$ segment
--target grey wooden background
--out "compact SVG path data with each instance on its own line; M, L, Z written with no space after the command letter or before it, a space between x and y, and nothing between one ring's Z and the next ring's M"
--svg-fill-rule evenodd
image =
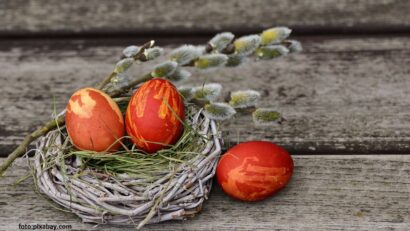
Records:
M114 33L118 34L147 33L169 33L178 35L198 33L203 34L227 29L240 32L257 31L275 25L288 25L300 33L325 32L371 32L394 31L399 32L410 29L410 17L408 13L410 2L403 0L364 0L360 1L350 0L317 0L313 1L297 0L282 1L278 0L229 0L221 1L211 0L205 1L191 0L158 0L144 1L122 0L118 1L102 0L74 0L56 3L52 0L1 0L0 5L0 16L2 20L0 30L3 35L16 35L39 34L47 35L54 33L67 35L78 34L101 34Z
M240 117L222 126L227 148L241 141L263 139L281 144L293 154L296 166L294 177L288 187L276 196L257 203L242 203L229 199L216 184L201 214L193 219L181 222L172 222L146 227L155 230L183 229L190 230L250 230L254 229L317 230L409 230L410 217L410 66L410 1L388 0L363 1L331 0L304 1L300 0L282 1L277 0L211 1L164 0L144 1L73 0L65 2L46 0L0 0L0 157L6 157L25 135L50 118L54 106L59 110L63 109L71 93L80 87L92 85L108 73L121 54L122 48L131 44L138 44L152 38L168 49L184 43L204 43L216 32L229 30L239 34L254 33L267 27L282 25L292 27L295 37L304 44L304 52L269 62L252 62L243 67L204 74L194 73L191 82L218 81L224 85L225 94L232 90L251 88L264 92L262 105L274 107L283 113L287 121L283 125L266 128L254 127L249 117ZM134 227L93 226L81 223L78 218L57 210L40 195L34 192L30 179L17 186L10 185L27 173L27 162L19 160L0 182L0 230L18 230L18 224L71 224L74 230L126 230ZM142 66L134 70L137 75L148 67Z

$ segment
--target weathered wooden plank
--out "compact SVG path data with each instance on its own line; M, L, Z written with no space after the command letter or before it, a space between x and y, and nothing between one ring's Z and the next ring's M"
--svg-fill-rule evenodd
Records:
M181 222L169 222L157 225L147 226L147 230L250 230L262 229L267 230L277 229L296 230L407 230L410 225L410 209L408 205L410 200L410 155L369 155L365 156L295 156L295 170L293 178L287 188L272 198L256 203L246 203L235 201L223 194L219 186L215 184L209 200L205 203L201 214L192 219ZM20 159L0 182L0 230L18 230L18 224L59 224L72 225L72 230L90 230L94 226L81 223L79 218L57 210L43 198L32 190L33 185L30 180L16 186L9 185L26 174L27 168L26 162ZM121 226L98 226L97 230L125 230Z
M293 0L289 1L271 0L255 0L201 1L177 0L171 1L165 0L143 1L124 0L120 1L96 0L62 2L58 4L50 0L1 0L0 5L0 35L23 35L38 34L42 35L73 34L142 34L148 33L153 34L180 34L207 33L227 29L242 32L257 31L267 27L282 25L290 26L300 32L310 33L315 32L371 32L410 31L410 17L408 13L410 6L409 1L393 0L361 1L345 0L319 0L313 1Z
M261 139L271 140L283 145L293 153L408 153L410 142L410 110L410 80L408 76L410 72L410 41L408 37L387 38L383 37L370 38L356 37L302 37L305 48L304 52L270 62L254 62L239 68L207 73L195 73L191 81L197 83L219 81L225 86L225 92L247 88L259 90L266 94L260 106L271 106L282 112L287 120L283 125L264 128L255 127L248 117L240 117L222 126L228 146L239 141ZM53 100L58 111L63 109L71 93L78 88L91 85L101 79L108 73L120 55L122 46L103 46L109 42L100 42L95 46L83 41L67 41L51 40L45 43L40 40L29 40L24 42L5 42L0 45L0 131L0 155L6 155L22 140L23 136L50 118L53 108ZM136 75L147 71L147 66L135 66Z

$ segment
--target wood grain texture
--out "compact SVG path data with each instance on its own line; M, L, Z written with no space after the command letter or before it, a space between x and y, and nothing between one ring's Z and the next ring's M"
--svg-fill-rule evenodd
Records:
M199 215L192 219L180 222L171 222L155 225L147 226L145 230L257 230L279 230L283 229L290 230L408 230L410 223L410 209L408 205L410 200L410 155L386 155L370 156L294 156L295 172L289 185L276 196L257 203L244 203L232 200L222 192L219 186L215 184L208 200L204 205L203 210ZM71 224L73 230L132 230L132 227L106 226L93 227L93 225L81 223L79 218L73 215L56 210L49 202L33 191L33 185L31 179L16 186L9 185L26 174L27 168L26 160L19 159L12 168L0 182L0 230L9 231L18 230L18 224Z
M225 87L224 92L249 88L263 92L264 96L260 106L277 108L287 120L283 125L263 128L253 126L250 116L239 116L231 122L224 123L222 127L227 148L239 141L264 139L276 142L283 145L293 153L408 153L410 149L410 77L410 41L408 37L387 38L383 37L368 38L364 37L307 37L301 38L305 48L304 52L269 62L253 62L238 68L206 73L195 72L189 84L218 81ZM6 155L22 140L23 136L50 118L55 104L57 111L64 109L69 97L76 89L96 83L111 71L125 44L105 46L105 42L90 46L82 40L65 41L51 40L45 42L41 40L28 40L24 42L0 42L0 134L0 155ZM139 75L149 70L148 65L137 66L132 70L135 75Z
M208 33L223 30L233 30L239 32L257 31L264 28L279 25L288 25L302 33L333 32L373 32L410 31L410 16L408 12L410 8L410 2L398 0L357 1L349 0L317 0L313 1L295 0L286 1L274 0L252 0L200 1L178 0L171 1L165 0L142 1L124 0L117 1L103 0L73 1L56 3L51 0L1 0L0 5L0 35L25 35L36 34L54 36L60 34L142 34L146 33L155 34L179 34Z

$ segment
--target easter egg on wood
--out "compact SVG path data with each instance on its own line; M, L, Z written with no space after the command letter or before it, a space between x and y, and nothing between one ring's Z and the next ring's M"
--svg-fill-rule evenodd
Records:
M180 137L183 131L183 125L181 121L184 121L185 112L183 100L176 88L171 82L163 79L152 79L141 85L132 96L126 111L126 129L134 144L140 149L148 153L152 153L176 143Z
M244 201L256 201L264 199L272 195L281 189L284 188L291 178L293 171L293 160L287 151L281 147L270 142L260 141L242 142L228 150L221 158L217 166L216 174L218 183L226 194L236 199Z
M68 134L74 146L81 150L88 150L100 152L105 151L116 151L122 145L117 141L122 138L125 132L123 116L117 104L108 95L101 91L93 88L84 88L75 92L71 97L66 108L66 126Z

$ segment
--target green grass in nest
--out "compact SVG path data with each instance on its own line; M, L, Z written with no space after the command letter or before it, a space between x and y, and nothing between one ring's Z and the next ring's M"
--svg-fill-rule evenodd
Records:
M116 175L125 173L131 177L141 179L154 180L163 175L176 170L179 165L193 159L197 156L200 155L206 144L207 138L199 133L197 129L187 122L184 122L184 131L177 143L167 148L160 150L153 154L148 154L138 149L129 141L129 137L125 137L125 148L113 153L106 153L91 151L78 150L74 148L70 148L64 155L64 159L72 156L76 156L81 158L83 166L80 168L84 169L88 167L99 172L105 173L109 175ZM193 111L187 113L186 118L191 118Z

